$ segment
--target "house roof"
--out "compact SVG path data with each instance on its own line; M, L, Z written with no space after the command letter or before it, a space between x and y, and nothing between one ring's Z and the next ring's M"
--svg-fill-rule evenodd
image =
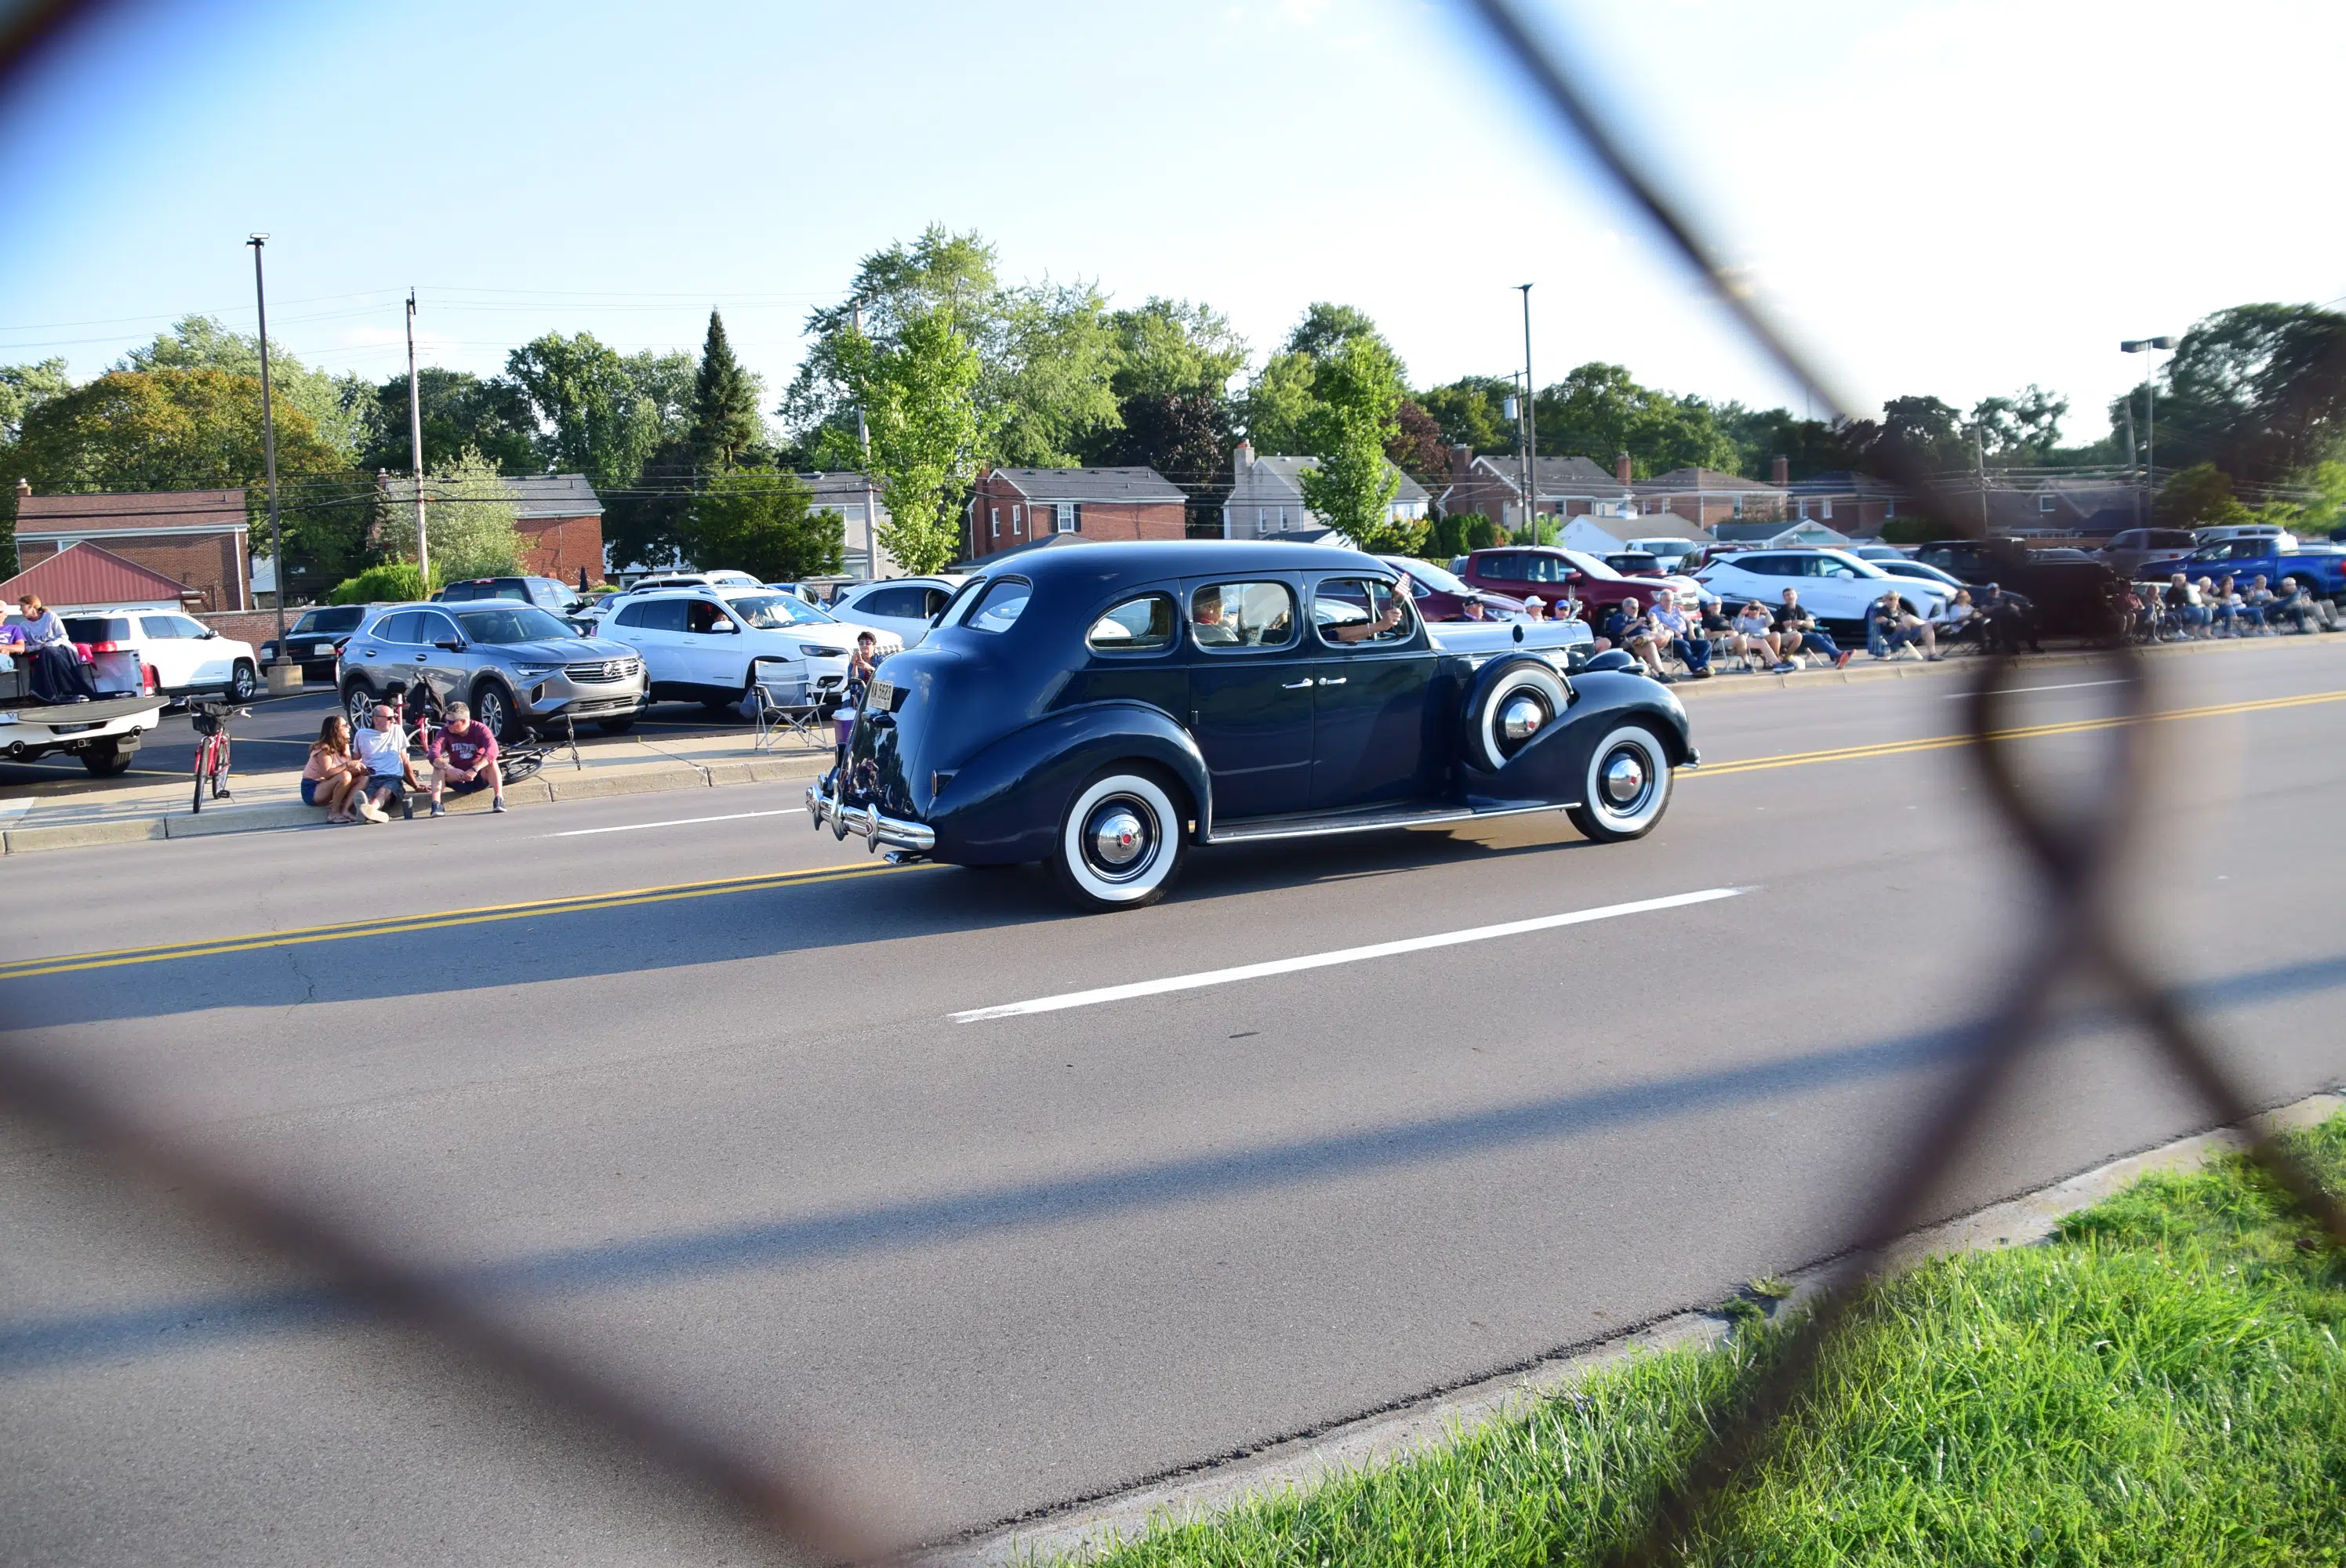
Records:
M1782 494L1784 490L1767 483L1709 469L1688 467L1677 469L1646 481L1637 482L1630 487L1640 495L1692 494L1699 493Z
M1617 498L1630 494L1630 487L1620 483L1615 474L1584 455L1542 456L1535 459L1534 479L1541 500L1573 498ZM1495 454L1484 454L1474 459L1474 464L1520 495L1521 459Z
M1874 475L1849 471L1831 471L1792 482L1783 488L1788 494L1797 496L1851 496L1866 499L1905 499L1908 494L1903 488Z
M210 533L241 531L247 524L246 493L240 489L225 490L63 494L26 494L17 497L17 536L36 539L67 535L79 536L116 531Z
M64 609L86 606L155 603L177 606L186 585L160 573L84 541L76 544L0 584L0 601L11 604L26 594L36 595L48 606Z
M1606 532L1626 540L1635 538L1666 538L1681 539L1707 545L1719 542L1718 535L1672 513L1662 512L1621 517L1587 518Z
M1236 477L1229 505L1257 505L1264 504L1266 492L1271 504L1304 504L1300 480L1300 473L1318 467L1321 460L1316 456L1271 454L1258 457ZM1416 504L1429 501L1429 493L1418 482L1389 463L1388 469L1399 475L1399 487L1393 499L1396 504Z
M1151 468L999 468L987 476L1005 482L1033 503L1187 503L1187 494Z
M517 521L601 515L606 510L585 474L578 473L505 477L501 483L508 496L515 504Z

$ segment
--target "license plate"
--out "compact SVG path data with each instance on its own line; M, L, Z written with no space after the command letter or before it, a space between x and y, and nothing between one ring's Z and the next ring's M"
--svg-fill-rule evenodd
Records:
M865 705L868 709L880 712L892 712L896 689L892 681L876 677L870 685Z

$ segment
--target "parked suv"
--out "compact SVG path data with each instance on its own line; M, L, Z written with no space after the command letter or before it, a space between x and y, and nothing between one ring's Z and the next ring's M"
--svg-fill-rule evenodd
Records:
M219 693L238 703L250 700L258 689L259 657L252 645L225 636L176 609L149 605L78 610L62 617L66 632L76 642L101 653L129 652L152 677L151 691L170 697Z
M1927 618L1938 616L1955 591L1934 580L1889 573L1882 565L1837 549L1791 548L1759 550L1719 557L1703 567L1698 579L1727 602L1759 601L1772 610L1780 606L1784 589L1794 589L1809 612L1821 620L1853 626L1863 623L1870 608L1894 586L1912 611Z
M964 575L942 575L934 576L887 579L847 585L832 602L831 610L843 620L895 633L907 648L923 641L933 619L967 579Z
M1702 595L1696 579L1677 575L1657 577L1627 575L1595 555L1562 546L1511 546L1474 551L1458 575L1474 589L1517 597L1536 595L1551 604L1568 596L1581 602L1584 617L1594 626L1606 611L1633 596L1648 606L1657 588L1668 586L1676 594L1690 596Z
M448 584L432 596L434 602L457 603L505 599L533 604L557 616L567 616L580 602L580 596L562 582L549 577L515 575L477 578Z
M500 601L466 604L410 604L382 606L343 646L338 680L345 708L355 717L393 682L427 684L441 702L465 700L478 720L506 740L564 718L595 722L607 735L627 731L646 702L647 684L641 658L623 644L578 636L565 621L533 605Z

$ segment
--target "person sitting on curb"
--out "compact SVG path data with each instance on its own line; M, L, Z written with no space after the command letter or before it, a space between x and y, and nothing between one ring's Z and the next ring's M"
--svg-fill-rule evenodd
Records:
M2334 614L2329 602L2313 597L2306 580L2286 575L2281 581L2280 600L2273 613L2273 619L2293 622L2300 635L2336 628Z
M430 756L434 769L430 792L430 815L434 818L444 816L444 793L452 789L461 796L486 788L492 792L492 813L503 813L506 809L497 760L498 749L495 736L487 727L473 719L468 705L460 701L447 704L444 726L431 742Z
M1774 673L1787 673L1801 667L1797 656L1806 649L1831 661L1836 668L1845 667L1851 654L1839 648L1833 639L1821 628L1813 616L1799 603L1797 591L1789 587L1782 591L1780 606L1776 618L1780 639L1780 658Z
M2005 594L1998 583L1992 581L1983 585L1974 599L1974 606L1983 619L1990 652L1999 647L2016 656L2025 639L2030 652L2042 654L2033 611L2016 596Z
M1658 592L1651 618L1660 652L1679 658L1695 679L1712 678L1709 664L1712 649L1710 642L1700 635L1696 620L1678 606L1674 592L1665 587Z
M1892 587L1870 607L1867 621L1868 649L1877 659L1892 659L1899 651L1920 646L1922 657L1932 663L1939 660L1934 626L1912 613L1901 599L1898 589Z
M2254 577L2251 585L2243 596L2245 618L2263 636L2274 635L2270 615L2279 600L2264 575L2259 574Z
M372 709L366 725L354 735L354 751L368 769L368 778L355 807L360 816L372 822L388 821L390 804L399 802L404 814L413 816L404 793L418 785L408 755L408 741L402 719L403 687L393 687Z
M351 730L346 717L337 712L322 721L317 741L311 745L301 778L301 793L303 805L327 807L329 823L347 826L360 820L352 805L369 775L369 766L352 753Z
M1773 618L1765 606L1756 599L1745 603L1733 622L1734 638L1731 648L1743 661L1748 671L1756 660L1764 667L1774 667L1782 662L1780 640L1773 629Z

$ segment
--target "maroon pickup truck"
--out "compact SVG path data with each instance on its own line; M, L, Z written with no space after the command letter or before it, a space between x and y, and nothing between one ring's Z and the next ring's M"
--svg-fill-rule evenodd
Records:
M1605 612L1634 596L1642 607L1649 607L1656 591L1666 586L1689 604L1701 593L1692 578L1681 575L1628 576L1586 552L1554 545L1494 547L1474 552L1465 560L1462 579L1478 590L1520 597L1535 594L1546 602L1573 597L1581 603L1583 617L1594 626Z

